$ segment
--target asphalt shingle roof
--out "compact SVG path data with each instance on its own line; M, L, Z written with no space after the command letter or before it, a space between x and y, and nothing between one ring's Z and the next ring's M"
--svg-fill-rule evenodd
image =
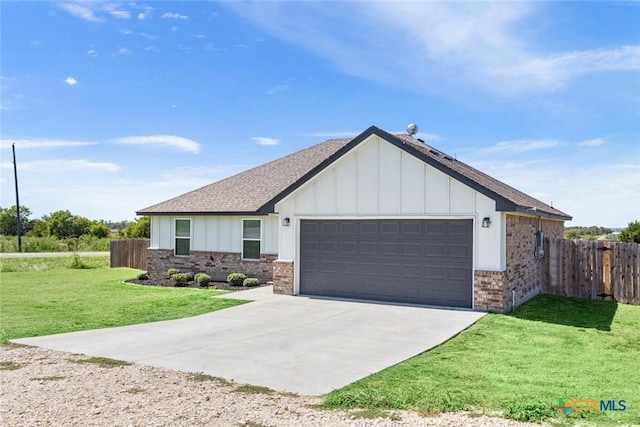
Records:
M570 220L569 215L542 202L426 144L407 135L392 135L372 126L356 138L350 139L332 139L238 174L149 207L136 211L141 215L194 214L248 214L252 213L265 214L273 211L273 207L276 202L303 184L335 160L372 134L377 135L486 195L496 201L498 210L524 212Z

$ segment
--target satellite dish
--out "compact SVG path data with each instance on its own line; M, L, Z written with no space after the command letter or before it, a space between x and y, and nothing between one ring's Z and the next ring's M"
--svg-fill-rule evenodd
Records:
M412 136L416 134L418 131L418 127L417 125L413 123L409 123L407 126L406 130L408 134L408 135Z

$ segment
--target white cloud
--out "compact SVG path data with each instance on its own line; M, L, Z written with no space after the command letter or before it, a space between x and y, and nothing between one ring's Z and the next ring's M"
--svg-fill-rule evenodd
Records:
M126 35L131 35L133 32L131 30L125 29L124 30L120 30L121 34Z
M70 76L63 81L70 86L76 85L77 84L77 80L74 78Z
M122 48L122 47L118 49L115 54L118 55L128 55L132 53L132 51L127 48Z
M200 145L198 142L182 137L171 135L151 135L149 136L131 136L114 139L113 141L117 143L131 145L153 145L174 147L186 152L198 153L200 150Z
M596 139L591 139L582 141L578 143L577 144L577 145L582 146L592 147L599 146L603 145L607 143L607 139L605 138L594 138Z
M560 142L556 140L516 140L514 141L504 141L496 143L493 147L489 148L489 150L494 151L513 151L518 152L551 148L560 145Z
M151 15L153 8L149 7L144 8L144 12L140 12L137 16L137 17L139 20L143 20L148 19Z
M129 11L119 10L113 10L109 12L111 15L112 16L119 19L128 19L131 17L131 13Z
M83 159L50 159L48 160L40 160L25 162L18 162L18 170L25 171L32 171L46 173L53 173L72 170L101 170L109 172L115 172L120 170L120 166L114 163L106 162L94 162ZM10 162L2 162L0 166L4 169L8 169L13 168L13 164Z
M57 4L60 7L71 15L77 18L90 22L99 22L103 20L96 16L91 8L91 3L81 2L65 2Z
M93 142L67 140L52 139L0 139L0 148L6 149L11 148L12 144L15 143L17 149L40 149L64 147L72 147L93 145L97 144Z
M89 49L87 52L87 54L93 57L97 57L98 55L97 51L94 49Z
M287 91L289 88L290 87L286 84L284 84L282 85L276 86L268 89L266 92L267 95L274 95L283 92Z
M188 18L188 16L179 14L180 13L165 12L161 17L161 18L166 19L172 19L187 20Z
M254 137L250 139L260 145L267 146L279 145L279 140L277 139L265 137Z
M640 70L640 45L599 47L570 51L551 51L542 47L543 33L531 26L532 19L546 11L543 2L333 2L330 8L311 2L233 2L224 4L277 37L326 59L341 72L376 81L424 91L451 91L451 82L462 88L472 87L508 96L540 91L549 92L561 90L569 86L581 75L606 71Z

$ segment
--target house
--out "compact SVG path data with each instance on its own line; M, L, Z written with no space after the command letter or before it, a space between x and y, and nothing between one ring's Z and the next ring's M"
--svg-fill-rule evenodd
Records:
M408 135L392 135L374 126L352 139L333 139L136 212L151 217L151 241L147 257L150 276L165 275L169 267L208 272L215 279L224 279L229 272L240 272L273 283L275 293L295 295L301 294L459 307L504 312L541 292L542 235L561 239L567 214L523 193Z

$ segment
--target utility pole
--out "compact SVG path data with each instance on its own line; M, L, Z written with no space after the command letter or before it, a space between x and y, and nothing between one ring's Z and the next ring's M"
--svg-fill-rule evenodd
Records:
M22 231L20 213L19 195L18 188L17 165L16 161L15 148L15 143L12 144L13 157L14 175L15 181L16 203L16 216L17 226L18 248L18 252L22 252Z

